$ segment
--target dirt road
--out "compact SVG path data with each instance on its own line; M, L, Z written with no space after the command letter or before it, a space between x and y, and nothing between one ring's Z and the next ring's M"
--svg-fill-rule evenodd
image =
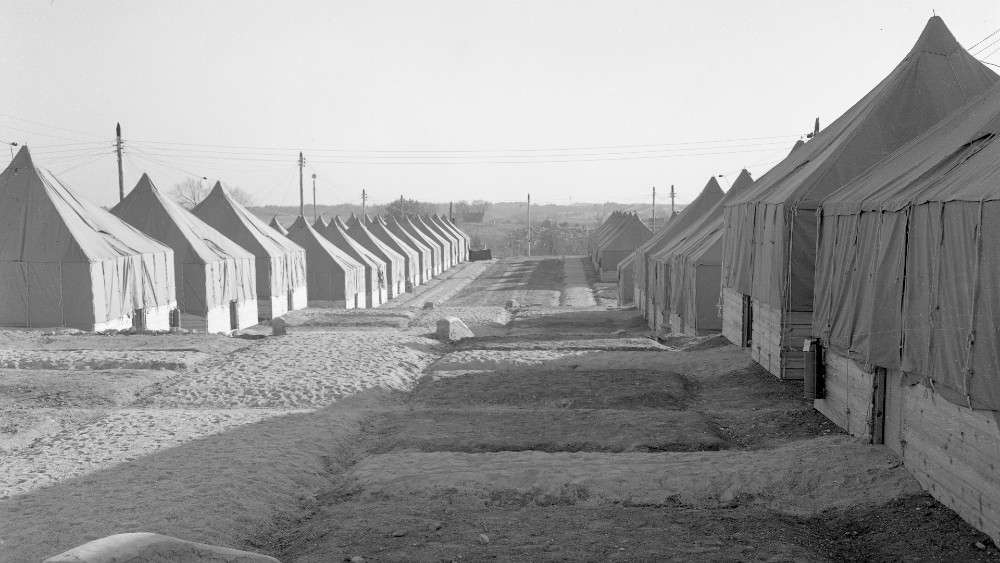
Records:
M373 411L359 434L357 459L318 500L307 515L257 545L287 561L328 561L359 556L372 560L800 560L886 559L967 560L996 558L996 549L979 550L974 543L989 542L924 493L890 454L846 437L802 401L797 384L776 381L720 339L671 340L690 351L665 347L643 337L645 328L634 312L595 307L593 273L582 260L545 258L498 262L443 306L490 306L516 300L507 325L450 347L411 391L395 394L396 404Z
M388 308L364 311L306 310L289 315L289 336L240 339L9 334L0 350L0 561L37 560L97 537L127 531L152 531L195 541L265 552L286 561L395 560L597 560L616 559L733 560L997 560L997 549L952 513L923 493L892 455L844 436L800 399L797 385L776 381L719 338L655 342L634 310L619 310L583 258L544 257L466 264ZM435 322L445 316L460 316L477 336L451 345L432 339Z

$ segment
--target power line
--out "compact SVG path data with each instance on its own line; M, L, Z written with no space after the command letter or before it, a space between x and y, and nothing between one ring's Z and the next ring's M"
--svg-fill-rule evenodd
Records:
M967 48L966 51L970 51L987 40L996 35L1000 32L1000 27L976 43Z

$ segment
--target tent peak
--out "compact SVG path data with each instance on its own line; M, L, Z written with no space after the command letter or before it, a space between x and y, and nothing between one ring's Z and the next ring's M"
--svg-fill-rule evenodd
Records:
M911 53L932 53L946 55L962 49L962 48L941 17L934 15L928 21L920 36L911 50Z
M9 165L15 168L26 167L30 167L34 168L33 160L27 145L22 145Z
M703 189L703 192L713 192L717 191L722 194L722 189L717 180L716 176L712 175Z

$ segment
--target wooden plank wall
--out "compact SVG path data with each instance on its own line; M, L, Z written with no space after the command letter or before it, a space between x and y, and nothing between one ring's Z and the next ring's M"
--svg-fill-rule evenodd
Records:
M785 311L782 315L782 365L780 378L785 379L803 379L803 345L805 339L811 337L812 325L812 311Z
M671 334L678 335L685 334L685 330L684 323L680 316L671 311L668 316L669 326Z
M947 401L930 388L895 371L887 371L885 392L884 444L902 458L905 466L928 492L976 528L991 536L994 542L1000 541L1000 414L990 411L978 411ZM814 406L832 421L860 439L872 441L874 375L847 358L826 352L825 398L814 402Z
M824 379L824 398L814 400L814 408L836 424L853 435L869 441L871 437L873 384L873 376L848 358L827 351L825 365L826 371Z
M781 319L781 309L773 308L755 299L751 299L752 312L751 349L751 355L754 360L768 371L777 377L781 378L781 344L782 340Z
M894 429L905 465L928 492L975 527L991 536L995 542L1000 542L1000 429L995 411L976 411L947 401L923 384L908 385L890 385L886 391L901 396L899 426Z
M742 347L743 306L742 299L742 294L730 288L723 288L722 292L723 308L722 331L723 336L732 343Z

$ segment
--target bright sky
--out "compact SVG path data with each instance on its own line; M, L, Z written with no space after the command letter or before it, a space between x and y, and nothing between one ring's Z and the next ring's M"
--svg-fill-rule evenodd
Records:
M126 189L146 170L162 190L190 176L218 179L249 191L261 203L298 204L297 150L306 152L306 183L315 171L321 204L357 201L364 186L375 204L404 196L424 200L520 200L530 191L536 202L647 202L653 184L662 195L675 183L680 203L692 200L712 173L733 179L742 166L758 176L784 155L818 115L824 126L867 92L906 54L935 8L962 44L971 46L1000 28L1000 2L770 0L685 2L649 1L336 1L269 2L35 1L0 0L0 65L6 77L0 90L0 141L30 144L37 164L50 169L85 196L104 206L117 201L117 173L112 147L115 121L124 126ZM1000 33L971 51L1000 65Z

